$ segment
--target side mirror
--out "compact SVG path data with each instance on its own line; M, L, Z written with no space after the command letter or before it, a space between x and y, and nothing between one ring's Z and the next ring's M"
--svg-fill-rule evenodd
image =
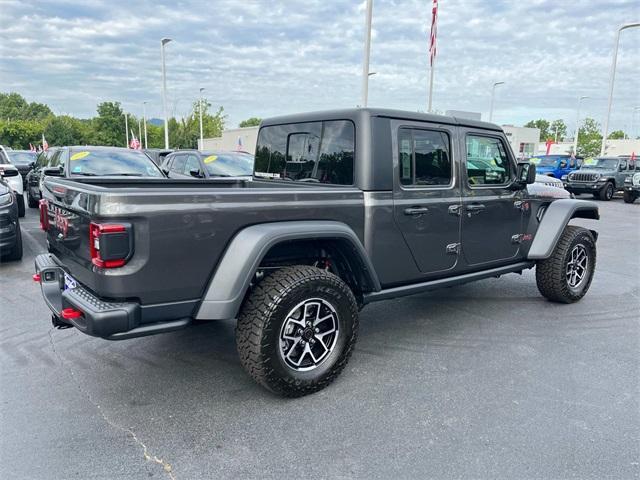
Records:
M19 175L19 174L18 170L14 169L4 169L0 168L0 177L14 177Z
M191 170L190 171L190 175L193 177L198 178L202 178L203 176L203 175L199 169L193 169Z
M535 183L536 173L536 168L535 164L527 162L518 163L517 168L516 178L513 184L513 189L524 189L527 184L531 184Z
M48 176L62 176L62 169L59 167L48 167L43 169L43 175Z

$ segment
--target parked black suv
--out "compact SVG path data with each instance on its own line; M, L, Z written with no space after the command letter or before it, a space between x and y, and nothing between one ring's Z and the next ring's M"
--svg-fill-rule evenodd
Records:
M27 189L27 177L35 164L37 156L36 152L28 150L6 150L10 162L17 168L21 175L23 180L23 187L26 192Z
M19 220L17 197L12 189L0 178L0 260L21 260L23 252L21 232Z
M52 163L53 159L57 162L59 158L56 154L60 149L60 147L51 147L45 151L38 152L34 166L28 174L27 179L26 191L27 203L30 208L37 208L39 200L42 198L41 195L42 183L44 179L45 171Z

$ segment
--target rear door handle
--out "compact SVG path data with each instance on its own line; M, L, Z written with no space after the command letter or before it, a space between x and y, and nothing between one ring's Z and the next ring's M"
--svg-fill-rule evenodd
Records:
M485 205L481 204L470 204L465 207L468 213L467 214L469 217L474 214L477 214L486 209Z
M430 210L426 207L409 207L404 210L404 214L407 215L421 215L426 213Z

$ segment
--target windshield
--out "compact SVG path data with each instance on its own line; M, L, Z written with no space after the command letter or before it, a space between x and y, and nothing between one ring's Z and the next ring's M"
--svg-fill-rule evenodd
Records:
M211 176L220 176L224 177L237 176L251 176L253 172L253 167L254 159L252 155L239 153L221 153L217 154L205 154L203 161L208 174Z
M36 153L27 151L9 151L8 154L11 162L16 165L20 164L21 165L29 164L36 161Z
M71 150L69 160L69 167L71 176L131 176L154 177L163 177L162 173L148 156L141 152L136 150L114 149L80 149Z
M536 166L541 167L555 167L557 163L558 159L558 157L551 157L544 156L540 157L534 157L530 159L530 162L534 163Z
M604 158L598 158L595 162L585 166L586 168L593 169L602 169L613 170L617 169L618 163L618 159Z

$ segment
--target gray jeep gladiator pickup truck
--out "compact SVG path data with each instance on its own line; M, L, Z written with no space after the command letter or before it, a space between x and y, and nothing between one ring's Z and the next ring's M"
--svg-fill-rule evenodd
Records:
M596 260L596 232L568 224L573 217L599 219L596 203L557 198L555 187L528 188L535 178L535 165L517 163L503 131L496 125L450 117L377 109L352 109L278 117L263 121L259 130L253 180L180 180L145 178L47 178L40 207L42 228L46 230L50 253L36 257L34 280L38 281L57 327L72 326L90 335L117 340L177 330L197 320L237 319L237 346L242 365L257 382L283 396L300 396L320 390L334 380L347 363L356 342L359 310L369 303L534 268L540 293L551 301L571 303L583 297L591 284Z

